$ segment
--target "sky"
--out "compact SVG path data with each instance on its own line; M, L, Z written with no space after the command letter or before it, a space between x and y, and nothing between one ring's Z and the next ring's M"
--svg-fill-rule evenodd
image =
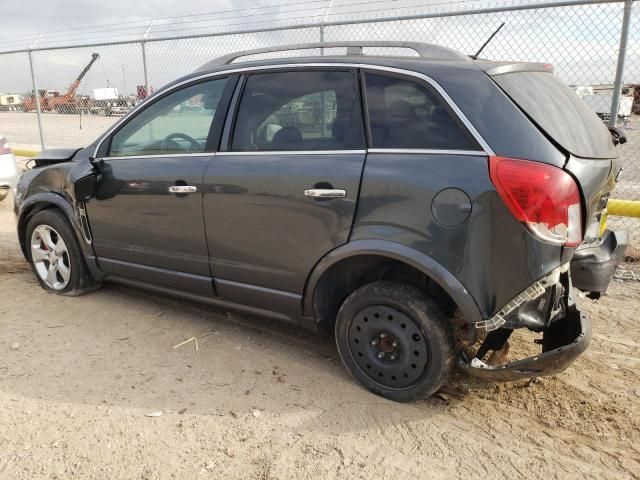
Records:
M34 42L40 32L48 32L36 43L37 47L100 42L122 39L139 39L149 24L150 18L155 18L148 39L188 33L204 33L302 23L325 17L328 21L358 18L374 18L387 15L474 8L480 5L493 6L533 0L459 0L452 2L437 0L280 0L54 0L0 0L2 18L12 20L0 26L0 51L26 48ZM484 51L486 58L547 62L554 63L558 74L570 84L612 83L615 72L622 7L621 3L580 7L453 17L388 24L383 23L328 27L325 31L325 40L415 40L441 44L469 53L473 53L502 21L506 26ZM38 87L64 91L95 52L101 57L85 78L78 92L90 95L95 87L117 87L121 93L134 93L136 86L144 83L140 44L91 47L33 52ZM218 56L235 51L277 44L319 41L319 32L317 27L279 32L247 33L240 35L147 43L148 73L151 85L157 88ZM0 56L0 93L20 93L31 89L28 58L25 52ZM640 2L635 2L629 56L627 81L640 81Z
M36 34L47 31L82 27L158 17L165 17L186 14L245 7L255 5L255 0L149 0L145 1L119 0L98 1L92 0L1 0L0 5L2 18L11 20L3 22L0 32L1 37L12 35Z

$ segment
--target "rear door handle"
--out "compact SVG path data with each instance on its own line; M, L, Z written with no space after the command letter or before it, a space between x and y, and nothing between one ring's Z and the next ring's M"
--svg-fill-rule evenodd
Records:
M197 187L196 186L186 185L173 185L168 187L168 191L171 193L193 193L197 191Z
M346 197L346 191L342 189L327 189L318 188L314 189L308 189L304 191L305 196L315 198L342 198Z

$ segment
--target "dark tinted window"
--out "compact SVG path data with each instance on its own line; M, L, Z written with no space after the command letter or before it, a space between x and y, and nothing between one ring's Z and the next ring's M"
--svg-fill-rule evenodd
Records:
M227 79L217 79L189 86L168 95L155 102L133 117L113 136L109 156L115 157L124 156L193 153L204 152L209 130L226 83Z
M231 150L239 151L334 150L356 148L363 148L364 144L360 111L356 102L355 85L352 71L297 71L291 72L256 74L248 77L239 108L235 124Z
M476 148L460 125L456 123L448 111L434 95L422 85L405 79L368 73L365 74L367 102L372 140L372 147L377 148L449 149L467 150Z
M617 155L609 133L602 121L579 96L553 74L546 72L517 72L492 77L496 82L526 114L530 116L540 127L559 144L571 153L580 157L603 158L611 158Z

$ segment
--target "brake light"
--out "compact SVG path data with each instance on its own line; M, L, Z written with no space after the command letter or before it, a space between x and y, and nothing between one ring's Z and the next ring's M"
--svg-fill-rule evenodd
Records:
M11 153L11 149L9 143L4 138L0 138L0 155L7 154Z
M581 200L577 185L573 178L564 170L550 165L529 161L493 156L489 158L490 170L490 177L499 195L516 219L525 223L533 233L544 241L571 246L576 246L582 242L582 223Z

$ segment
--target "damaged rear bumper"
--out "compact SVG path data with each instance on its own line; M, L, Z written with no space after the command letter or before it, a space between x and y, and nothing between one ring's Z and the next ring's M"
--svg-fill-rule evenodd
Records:
M465 351L458 357L458 365L470 375L494 381L510 381L539 376L553 375L564 371L588 346L591 336L591 322L585 313L580 312L575 307L570 309L566 317L557 320L544 330L542 342L542 352L538 355L496 366L489 365L477 358L469 358Z
M601 293L605 292L618 264L623 260L629 241L628 231L611 231L607 230L597 242L579 247L575 252L571 261L571 274L573 285L580 290L587 292Z

